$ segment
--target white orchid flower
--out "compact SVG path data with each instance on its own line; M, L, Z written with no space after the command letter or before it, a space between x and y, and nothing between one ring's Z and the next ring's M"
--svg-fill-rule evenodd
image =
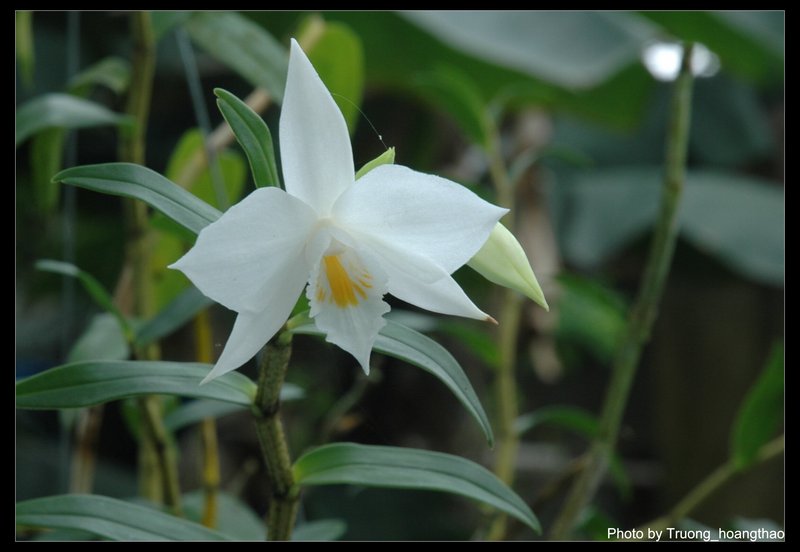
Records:
M382 299L386 293L430 311L478 319L493 320L473 304L450 274L470 260L486 241L494 226L507 210L492 205L457 183L396 165L380 165L356 181L351 146L346 123L335 102L297 42L292 39L287 81L279 127L281 160L286 191L276 188L259 188L201 231L193 248L170 267L181 270L205 295L238 313L233 329L220 358L204 382L234 370L249 360L283 326L307 282L312 318L328 340L352 354L368 374L371 349L390 308Z

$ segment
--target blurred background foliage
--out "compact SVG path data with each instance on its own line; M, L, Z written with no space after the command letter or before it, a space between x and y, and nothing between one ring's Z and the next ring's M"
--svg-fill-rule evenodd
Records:
M485 153L499 124L502 154L519 180L516 230L552 306L550 314L528 303L520 332L518 371L521 411L529 413L519 457L518 488L546 525L558 509L546 486L583 450L608 377L609 362L639 280L658 203L669 91L669 45L681 39L701 42L709 51L696 82L686 191L681 212L680 242L659 317L636 382L619 446L618 464L582 528L586 537L604 534L604 526L634 526L660 514L727 458L731 428L739 406L784 330L784 17L782 12L508 12L154 13L158 58L146 164L176 182L203 146L179 45L188 36L193 46L211 126L221 123L212 89L221 86L243 97L259 86L272 98L263 116L276 136L289 36L306 36L309 55L342 109L353 134L356 167L394 145L399 163L454 179L491 198ZM67 258L113 290L124 254L121 206L117 199L72 189L67 196L49 180L61 167L116 159L116 127L126 128L121 112L130 74L128 21L122 13L17 12L16 309L16 374L21 378L81 354L78 345L118 358L128 355L88 295L56 276L33 269L38 258ZM297 454L309 445L338 438L455 452L490 464L491 452L447 390L423 373L404 369L401 362L382 357L368 380L346 354L308 337L297 339L289 381L305 389L304 398L288 405L290 436ZM308 492L303 516L345 520L347 539L467 538L481 513L456 499L432 493L349 489L320 488ZM20 411L17 416L17 499L67 490L70 416ZM692 515L703 524L722 527L740 517L783 523L783 461L771 461L728 485ZM491 414L493 407L487 386L498 357L490 328L471 322L393 311L405 323L434 334L460 360ZM257 444L249 420L236 413L219 418L224 489L230 494L263 513ZM135 494L135 443L124 431L125 405L110 405L100 435L95 492L122 497ZM226 198L214 191L212 171L203 168L192 191L213 204L234 202L253 187L243 152L235 144L218 155ZM154 251L159 307L165 306L188 287L184 277L165 268L191 243L163 218L153 217L153 225L163 231ZM198 431L190 427L178 432L184 489L199 487ZM476 302L491 313L497 298L481 279L465 268L456 276ZM184 329L163 344L164 358L191 360L191 334ZM215 345L220 352L233 316L218 306L214 311Z

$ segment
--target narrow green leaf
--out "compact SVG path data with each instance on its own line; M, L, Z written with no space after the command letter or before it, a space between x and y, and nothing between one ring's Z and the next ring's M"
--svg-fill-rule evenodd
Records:
M151 508L108 497L95 495L58 495L19 502L16 506L16 522L18 526L40 528L82 530L105 539L117 541L191 541L208 540L221 541L230 539L224 535L193 522L170 515Z
M478 464L460 457L437 452L406 448L363 445L348 443L337 443L320 447L309 452L298 459L293 468L297 484L302 486L315 485L348 484L389 488L422 489L441 491L457 494L488 504L518 519L537 532L542 531L537 518L524 501L493 474Z
M43 129L51 127L72 128L79 128L108 125L130 124L131 118L111 111L102 105L67 94L52 93L33 98L18 108L16 114L16 148L28 138Z
M314 541L334 541L340 539L345 533L347 529L347 525L343 520L335 519L322 520L307 522L300 525L295 528L292 535L291 540L303 542Z
M165 427L171 431L175 431L184 427L201 421L206 418L218 418L245 409L245 405L234 403L200 399L185 403L165 416L164 421ZM280 398L282 402L297 400L305 396L303 389L296 385L286 382L281 389Z
M46 259L37 261L35 267L39 270L60 274L77 278L81 283L86 291L101 308L110 313L116 318L120 326L127 335L133 335L127 320L115 305L111 296L101 283L90 274L80 269L73 264L60 261Z
M16 55L21 74L25 85L29 87L33 86L33 76L35 57L35 53L33 37L32 20L33 12L20 10L15 15Z
M204 50L239 74L253 85L266 89L279 104L282 100L288 66L288 56L284 47L264 29L240 14L232 12L203 12L194 14L185 22L185 27L193 41Z
M375 168L385 164L393 164L395 160L395 148L390 146L387 150L372 160L363 165L356 173L355 180L357 180Z
M264 541L265 537L264 522L251 508L236 497L221 491L217 496L218 503L215 529L226 536L239 541ZM193 521L199 522L202 518L206 493L202 489L182 495L182 505L186 516Z
M207 364L158 361L87 361L59 366L20 381L16 385L16 404L18 408L35 409L50 409L84 407L129 397L147 394L175 395L203 399L210 399L248 406L253 402L256 385L245 376L237 372L232 372L203 385L199 383L213 367Z
M31 177L36 205L42 215L52 214L58 205L60 194L60 185L51 179L62 167L66 131L62 128L54 127L42 130L32 137L30 151L30 159Z
M70 80L69 87L70 92L79 96L87 95L92 86L99 85L107 88L119 95L127 90L130 80L131 67L127 60L114 56L109 56L99 61L77 74Z
M198 312L214 304L212 300L206 297L192 286L176 298L152 319L141 327L136 336L137 345L141 347L148 345L169 335L191 320Z
M774 437L784 416L784 352L782 342L774 346L765 367L758 379L751 388L742 403L733 427L731 443L733 459L737 468L744 469L751 465L757 456L759 449Z
M252 110L247 104L231 93L221 88L217 88L213 91L218 98L217 105L246 154L250 165L256 187L280 186L280 181L275 160L275 154L271 134L266 124L261 117Z
M108 313L101 313L93 317L89 325L72 347L67 356L68 363L91 360L124 360L129 357L130 351L124 330L115 316Z
M488 418L469 380L461 367L449 352L436 342L422 334L388 319L386 324L380 331L374 345L375 351L403 360L428 372L444 383L479 424L490 446L493 445L494 438ZM292 320L286 325L293 333L322 336L326 335L319 330L305 312Z
M128 163L106 163L108 164L86 165L67 169L56 175L53 179L71 185L109 194L140 199L192 232L196 233L222 215L219 211L156 172L139 165Z

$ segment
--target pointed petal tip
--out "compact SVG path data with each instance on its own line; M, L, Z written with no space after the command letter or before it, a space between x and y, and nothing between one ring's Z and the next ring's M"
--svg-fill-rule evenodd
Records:
M495 325L499 325L499 322L491 316L490 315L486 315L485 321L488 322L489 322Z

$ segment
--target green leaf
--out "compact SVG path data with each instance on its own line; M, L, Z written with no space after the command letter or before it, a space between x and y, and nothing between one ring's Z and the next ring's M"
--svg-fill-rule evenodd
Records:
M86 291L101 308L110 313L116 318L126 335L132 335L132 331L126 319L116 306L111 296L101 283L90 274L80 269L73 264L60 261L46 259L37 261L35 267L40 270L77 278L83 286Z
M556 331L557 339L578 344L588 350L600 361L611 362L617 343L626 327L627 321L627 306L623 298L616 292L597 281L574 274L562 273L557 278L561 291L559 298L559 313Z
M298 525L294 530L291 539L293 541L305 542L316 541L334 541L340 539L345 533L347 529L347 525L343 520L335 519L327 519L308 522Z
M725 172L709 171L690 171L687 176L680 217L682 235L700 249L719 258L732 268L747 276L772 285L782 285L784 264L783 214L783 191L772 182ZM619 169L596 170L578 175L570 184L564 186L565 196L555 213L565 255L569 261L586 268L594 267L651 228L657 214L662 176L662 169L655 167L628 167Z
M283 46L261 27L238 13L228 12L203 12L193 14L184 25L193 41L204 50L232 69L255 86L266 89L279 104L282 100L288 66L288 55Z
M784 352L782 342L774 346L765 367L758 379L748 392L740 407L733 429L731 443L731 454L737 468L744 469L750 466L757 456L759 449L773 438L779 428L784 416Z
M255 384L245 376L237 372L230 373L200 386L200 382L210 371L212 366L207 364L158 361L87 361L59 366L20 381L16 385L16 404L18 408L37 409L50 409L84 407L129 397L147 394L159 394L218 400L250 407L255 396Z
M236 497L224 492L218 492L217 497L217 517L215 529L226 536L241 541L265 541L265 529L263 520L249 507ZM198 490L182 495L182 505L186 516L193 521L200 522L203 514L205 491Z
M182 293L153 318L140 328L136 336L136 342L139 347L143 347L159 340L169 335L190 321L200 311L214 304L212 300L208 298L195 288L191 287Z
M323 22L317 15L312 15L310 26L314 27L307 40L301 24L298 34L304 50L321 79L331 93L346 121L351 134L355 131L360 113L359 107L362 101L364 82L364 54L360 38L348 25L336 22Z
M421 74L417 77L421 93L436 105L448 112L460 126L463 132L474 142L486 150L489 145L491 130L491 123L487 109L487 103L481 95L481 91L468 75L460 70L449 66L444 66L432 71Z
M579 89L597 86L627 66L638 61L643 44L656 36L655 27L631 14L621 12L537 11L522 12L512 11L414 11L403 15L449 45L488 62L527 73L566 88Z
M141 505L133 504L109 497L94 495L58 495L19 502L16 506L16 522L17 526L43 528L79 530L88 532L105 539L119 541L181 541L230 540L228 537L197 524Z
M375 168L385 164L394 164L395 158L395 147L390 147L377 157L363 165L356 173L355 180L357 180Z
M246 154L250 165L256 187L280 186L280 180L277 169L273 144L271 134L266 124L261 117L252 110L248 105L231 93L221 88L217 88L213 91L218 98L217 105Z
M70 350L67 356L68 363L91 360L123 360L129 358L130 352L124 331L116 317L108 313L102 313L93 317L89 325Z
M480 89L482 98L490 99L512 87L520 92L516 104L567 110L575 114L614 125L631 127L639 123L641 112L653 86L653 79L636 59L638 53L631 58L634 41L628 31L612 32L623 46L622 53L631 60L628 65L612 63L606 67L614 71L614 65L621 69L596 86L588 89L570 90L527 72L493 64L476 52L477 57L410 22L409 18L388 12L348 12L330 12L326 17L347 23L357 32L364 45L367 82L400 92L417 95L422 92L416 76L433 72L444 66L450 66L469 76ZM582 56L588 59L592 54L583 45L573 46L580 36L561 32L560 39L564 50L578 48ZM637 26L634 16L623 14L598 15L598 19L623 20L622 27ZM585 30L591 37L596 35L591 17L581 18L590 26ZM607 21L598 23L598 29L608 28ZM526 55L539 56L529 48ZM524 29L528 37L533 36L529 29ZM578 74L578 79L586 79Z
M30 100L18 108L16 114L16 147L23 143L26 139L40 131L49 127L72 128L80 128L97 126L130 124L131 118L111 111L102 105L66 94L52 93L39 96Z
M53 177L56 181L108 194L140 199L187 229L195 233L220 217L222 213L154 171L136 164L126 163L106 163L108 164L86 165L67 169Z
M348 484L388 488L421 489L441 491L457 494L488 504L518 519L537 532L541 531L538 520L524 501L490 472L478 464L460 457L437 452L406 448L337 443L320 447L306 453L297 460L293 469L297 484L303 486L315 485Z
M30 165L34 196L37 208L42 215L52 214L58 206L60 194L60 187L58 183L52 181L52 177L62 168L64 148L66 133L65 129L55 127L42 130L32 137L30 151Z
M376 351L405 361L430 373L444 383L479 424L490 446L492 446L494 438L489 420L475 392L462 368L449 352L436 342L420 333L399 324L391 320L387 320L385 325L380 331L373 348ZM304 313L286 325L294 333L322 336L326 335Z
M15 12L16 57L23 80L28 87L33 86L33 76L35 57L32 23L33 12L20 10Z
M206 418L218 418L245 409L245 405L231 403L214 400L206 400L200 399L185 403L166 415L164 419L165 428L175 431L184 427L201 421ZM280 398L282 402L297 400L305 396L303 389L296 385L286 382L281 389Z
M99 85L107 88L119 95L127 90L130 80L131 67L128 61L119 57L111 56L99 61L76 75L70 80L69 87L70 92L79 96L85 96L93 86Z

